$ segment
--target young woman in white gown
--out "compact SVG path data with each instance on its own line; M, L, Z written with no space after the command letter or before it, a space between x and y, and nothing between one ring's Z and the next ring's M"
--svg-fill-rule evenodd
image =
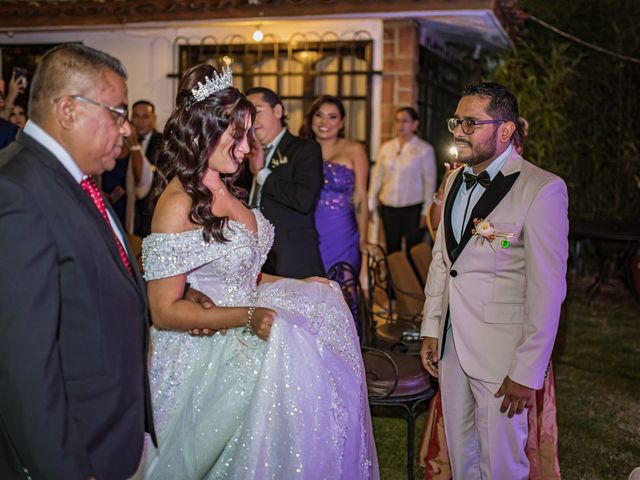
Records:
M303 281L260 275L260 269L271 246L275 231L258 210L249 210L237 197L233 183L250 148L255 109L231 83L231 74L227 70L220 76L211 65L199 65L186 72L181 82L175 108L164 130L164 146L157 165L165 186L155 209L151 235L144 240L143 261L153 322L150 367L153 405L159 448L146 441L144 477L150 479L376 479L379 475L367 401L364 370L354 323L338 287L317 276ZM182 298L186 283L210 297L214 304L209 310ZM192 329L218 331L210 336L191 336Z

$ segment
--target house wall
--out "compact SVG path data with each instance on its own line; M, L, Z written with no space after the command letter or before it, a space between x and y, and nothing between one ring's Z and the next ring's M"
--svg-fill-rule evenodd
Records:
M370 19L277 21L182 23L155 25L142 24L100 29L73 29L41 31L15 31L11 38L0 38L0 44L58 43L76 41L107 52L121 60L129 73L129 103L144 98L156 103L159 127L162 128L172 109L177 79L168 78L167 74L177 72L177 50L173 43L177 40L198 46L206 36L205 43L241 43L252 42L252 35L258 23L265 35L265 42L278 41L287 41L293 37L298 40L318 41L323 35L328 42L337 38L352 39L357 31L359 39L371 38L374 44L373 71L380 71L383 66L383 24L382 19ZM382 79L374 75L372 93L372 121L371 144L374 157L380 142L381 99Z
M384 20L383 77L382 81L381 118L381 142L386 141L394 136L394 113L397 108L405 106L417 107L417 77L419 66L419 42L420 30L418 24L413 20Z

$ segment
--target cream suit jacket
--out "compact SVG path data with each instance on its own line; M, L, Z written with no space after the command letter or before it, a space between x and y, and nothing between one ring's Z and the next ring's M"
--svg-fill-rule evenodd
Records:
M474 208L458 245L451 230L451 211L456 194L462 183L462 167L454 172L447 181L442 222L436 236L425 292L426 300L420 336L438 337L439 353L441 357L448 310L461 366L468 376L486 382L501 383L507 375L514 381L534 389L541 389L557 332L561 305L566 295L566 265L568 253L568 199L566 186L562 179L527 162L513 151ZM488 219L497 231L514 234L509 247L503 248L500 237L491 242L471 234L474 218Z

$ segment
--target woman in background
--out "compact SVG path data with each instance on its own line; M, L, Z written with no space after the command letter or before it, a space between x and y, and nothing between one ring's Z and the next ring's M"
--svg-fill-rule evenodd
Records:
M437 170L434 148L416 135L419 124L419 118L416 110L411 107L404 107L397 110L395 114L396 137L381 145L377 161L373 167L369 192L369 208L372 215L378 205L384 231L388 254L401 250L403 238L407 252L423 239L423 230L426 225L426 214L436 188Z
M24 128L27 120L27 115L25 110L22 106L18 105L14 105L10 111L9 117L9 121L14 124L20 128Z
M366 197L369 163L364 147L360 142L344 138L343 133L345 114L344 106L338 98L326 94L315 100L306 116L301 136L315 140L321 145L323 158L324 185L317 204L315 221L319 237L319 245L325 270L329 271L331 266L341 261L346 261L359 273L361 266L361 252L366 244L366 235L368 220Z

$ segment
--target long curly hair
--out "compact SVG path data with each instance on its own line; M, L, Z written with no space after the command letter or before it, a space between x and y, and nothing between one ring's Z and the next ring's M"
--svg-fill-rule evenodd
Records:
M322 95L313 102L309 110L305 115L303 124L298 135L303 138L315 140L315 134L313 131L312 126L313 118L317 111L325 104L333 104L338 110L341 120L346 117L346 112L342 101L337 97L329 95ZM338 136L341 138L344 137L344 127L339 130Z
M186 71L179 84L175 107L164 128L162 147L157 160L157 179L152 201L154 205L162 192L173 178L177 177L185 191L192 200L189 217L192 222L203 227L203 234L205 241L209 242L213 239L219 242L226 242L223 232L229 217L218 217L212 214L212 206L215 200L213 192L203 184L203 178L208 168L209 158L219 143L224 132L231 126L230 133L235 140L229 148L230 156L243 136L247 119L255 120L256 109L239 90L231 86L213 94L201 101L194 102L191 90L197 87L199 82L205 83L205 77L212 77L217 70L209 64L199 64ZM221 179L232 194L238 197L246 192L241 188L234 185L244 168L244 162L234 174L220 174ZM252 135L250 131L248 137L251 144Z

